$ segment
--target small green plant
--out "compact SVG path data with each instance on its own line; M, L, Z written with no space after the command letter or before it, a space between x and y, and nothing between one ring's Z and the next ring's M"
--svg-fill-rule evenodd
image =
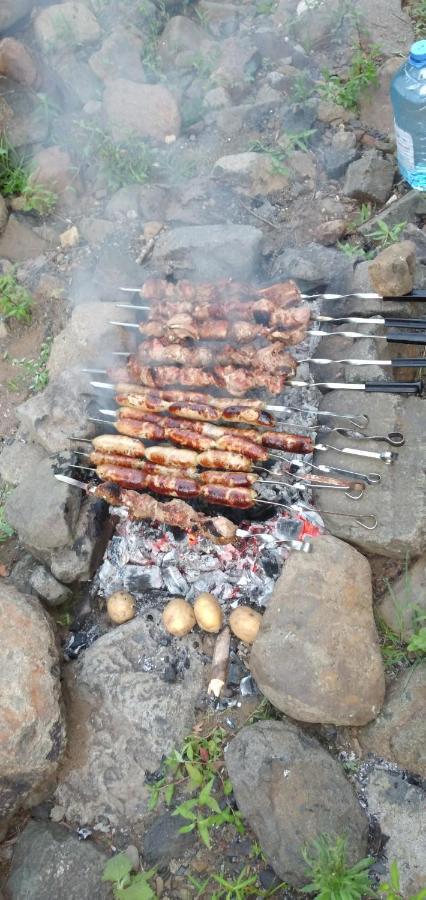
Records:
M375 860L371 858L364 858L351 867L347 861L347 839L343 837L335 838L327 834L323 834L313 842L311 846L303 850L303 856L307 865L307 873L310 879L309 883L302 888L302 893L313 893L317 900L361 900L366 896L371 896L372 890L369 874L369 870Z
M407 222L401 222L389 227L384 220L378 220L375 229L367 234L366 236L375 242L381 250L390 246L399 240L400 236L407 224Z
M369 52L360 49L356 49L352 58L348 74L344 76L333 74L328 70L323 70L324 83L319 86L319 91L324 98L354 112L358 111L358 105L361 93L367 87L376 85L378 81L377 53L373 47Z
M402 639L401 635L394 631L385 623L383 619L378 618L377 623L379 632L381 648L380 647L386 670L391 671L396 667L404 667L409 665L410 661L407 651L407 643Z
M0 277L0 315L5 319L13 319L20 322L29 322L31 318L32 305L33 301L31 296L23 286L18 284L13 270Z
M390 866L390 880L379 885L377 896L385 900L426 900L426 889L423 889L419 892L405 899L401 890L399 870L397 862L393 861Z
M362 203L353 220L348 223L348 231L352 232L356 231L370 219L372 215L372 203Z
M303 73L299 73L295 78L292 85L291 94L291 101L294 103L298 103L302 104L312 97L314 90L313 82Z
M24 388L35 394L47 387L49 380L49 374L47 370L47 365L50 354L52 342L52 338L47 338L42 344L40 349L39 356L35 359L27 358L13 359L12 364L21 368L22 373L16 380L12 380L8 385L10 389L20 391Z
M149 785L150 795L150 809L154 809L161 797L169 805L172 801L177 786L186 783L192 791L204 787L220 772L224 764L223 752L226 733L224 729L217 727L205 737L192 734L186 738L181 750L175 750L164 760L163 768L167 773L154 783ZM232 787L228 780L224 780L223 784L225 793L231 793Z
M255 5L255 15L258 16L265 15L269 15L275 10L276 6L276 0L256 0Z
M248 867L244 867L235 880L232 881L221 875L215 874L207 878L204 882L200 882L192 876L189 876L189 881L196 890L196 900L206 897L206 890L208 886L212 881L220 887L209 894L210 900L244 900L245 897L256 896L256 898L268 898L273 896L287 886L283 883L275 887L268 890L263 890L259 887L257 874L250 874Z
M107 182L108 186L111 190L116 190L130 183L145 183L151 175L154 158L151 150L146 143L134 135L123 136L122 140L116 141L104 130L98 126L81 121L78 124L81 132L86 138L83 154L89 159L97 161L100 169Z
M411 7L411 14L414 20L415 33L417 38L422 38L426 37L426 0L418 0Z
M276 174L280 174L286 176L290 174L288 169L285 164L290 158L292 153L297 150L307 151L310 138L315 133L316 129L307 129L300 132L283 134L273 146L269 146L258 140L254 141L249 147L250 151L268 155L272 163L273 170Z
M426 655L426 627L424 626L414 633L409 642L407 646L407 650L411 653L415 653L422 656Z
M0 140L0 193L4 196L20 196L22 200L22 208L24 212L35 211L42 215L50 213L53 209L57 201L57 195L36 182L23 157L19 155L3 136Z
M128 856L124 853L119 853L108 860L103 872L102 881L111 883L115 900L156 900L156 895L149 883L155 873L155 868L146 872L132 873L132 863Z
M230 806L220 807L217 800L211 793L215 780L213 777L200 791L196 797L186 800L172 812L173 817L178 815L185 819L189 820L189 824L181 827L178 831L183 834L197 829L199 835L204 844L210 849L211 845L210 828L230 824L234 826L239 834L243 834L245 829L239 812L233 810Z
M360 243L356 242L356 243L348 241L348 242L337 241L337 247L347 256L352 259L370 260L374 257L375 253L373 250L368 251L364 249Z

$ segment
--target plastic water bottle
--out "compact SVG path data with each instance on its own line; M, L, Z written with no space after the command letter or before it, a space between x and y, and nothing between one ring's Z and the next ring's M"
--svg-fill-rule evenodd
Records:
M403 177L415 190L426 191L426 40L422 40L413 44L408 59L396 73L392 81L391 94L394 116L397 147L397 156L399 169Z

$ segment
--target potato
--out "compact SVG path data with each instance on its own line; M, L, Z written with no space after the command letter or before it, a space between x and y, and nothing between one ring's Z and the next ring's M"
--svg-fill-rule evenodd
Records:
M248 607L241 606L233 610L229 617L229 625L233 634L246 643L250 644L253 643L258 633L262 620L261 614Z
M162 616L164 626L167 632L176 636L183 636L192 630L196 623L193 606L182 598L177 598L170 601L164 609Z
M107 600L107 610L110 620L117 624L122 624L132 619L136 613L136 605L134 597L129 593L125 591L117 591L111 595Z
M221 607L217 599L210 593L204 592L197 596L194 605L194 610L196 621L200 628L209 633L218 633L222 627L223 619L223 615Z

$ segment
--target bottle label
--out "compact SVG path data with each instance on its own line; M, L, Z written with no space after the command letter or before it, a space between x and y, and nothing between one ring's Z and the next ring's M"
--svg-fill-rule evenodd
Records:
M415 166L414 151L414 146L412 136L407 132L399 127L395 120L395 129L398 158L401 164L408 170L414 170Z

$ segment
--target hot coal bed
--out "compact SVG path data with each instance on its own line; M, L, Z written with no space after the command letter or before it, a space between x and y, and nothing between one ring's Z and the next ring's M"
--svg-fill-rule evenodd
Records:
M170 599L182 596L192 602L198 594L208 591L218 598L225 616L238 606L245 605L261 611L265 608L285 562L291 552L309 552L312 547L310 538L324 532L324 522L312 505L312 491L300 492L288 474L292 460L300 467L300 456L288 452L284 460L272 459L265 464L264 479L287 482L280 484L256 484L260 500L267 501L249 510L239 510L191 502L193 506L212 516L223 514L237 525L236 539L231 543L215 543L206 536L192 533L152 521L134 521L125 508L110 508L110 520L113 530L102 560L89 589L90 611L86 602L82 606L82 613L72 625L72 634L65 647L65 657L75 658L83 648L98 638L105 630L92 610L97 608L96 597L102 609L108 596L119 590L128 590L136 600L138 614L148 616L155 610L161 611ZM314 435L318 392L314 387L292 388L291 395L285 390L273 399L274 404L299 408L280 413L278 428ZM74 443L75 452L61 462L61 473L91 484L96 483L93 473L82 468L77 472L75 465L91 464L79 454L90 451L87 443ZM104 416L106 425L96 424L97 434L115 433L113 426L100 411L106 406L112 411L116 406L113 392L97 389L91 411L94 419ZM310 356L316 339L307 335L291 352L297 360ZM128 353L135 352L137 342L134 333L128 330ZM132 321L143 321L148 315L137 311ZM306 473L313 458L311 454L303 457ZM101 360L105 366L117 365L117 358ZM248 395L264 400L264 392L257 390ZM309 372L303 364L297 369L302 378ZM291 509L276 507L277 502ZM208 393L221 394L213 389ZM214 350L215 342L208 344Z

